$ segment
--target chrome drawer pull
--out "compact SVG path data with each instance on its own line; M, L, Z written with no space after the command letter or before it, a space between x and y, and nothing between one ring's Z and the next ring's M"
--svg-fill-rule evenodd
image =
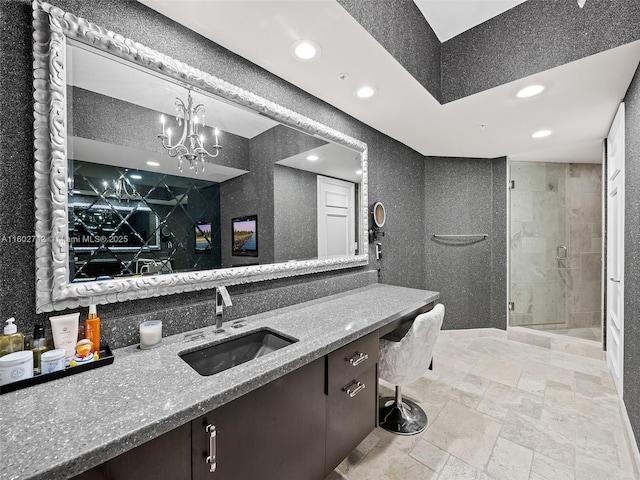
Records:
M369 358L368 354L360 352L352 357L351 358L347 357L346 360L354 367L355 367L367 360Z
M209 435L209 455L206 459L206 463L209 464L209 469L210 473L214 473L216 470L216 438L217 434L216 427L210 424L206 426L205 430Z
M348 387L344 388L346 394L351 398L355 397L358 393L364 389L365 389L365 384L358 381L354 381L354 383ZM355 386L353 390L350 388L354 387Z

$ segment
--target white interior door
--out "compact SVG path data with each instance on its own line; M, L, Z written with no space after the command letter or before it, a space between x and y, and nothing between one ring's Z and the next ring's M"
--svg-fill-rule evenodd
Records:
M318 175L317 179L318 207L318 254L320 258L324 257L353 255L355 251L355 221L354 217L355 185L352 183Z
M607 342L607 362L615 383L619 396L623 395L623 379L624 315L624 230L625 208L625 138L624 105L621 103L607 138Z

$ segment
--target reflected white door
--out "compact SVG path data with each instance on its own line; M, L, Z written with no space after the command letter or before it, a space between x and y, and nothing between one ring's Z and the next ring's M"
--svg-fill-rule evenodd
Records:
M624 104L621 104L614 120L607 139L607 269L607 363L612 374L619 396L623 396L623 377L624 315L624 229L625 207L625 137Z
M322 176L317 176L318 209L318 257L325 257L351 255L355 254L355 222L354 217L355 185L352 183Z

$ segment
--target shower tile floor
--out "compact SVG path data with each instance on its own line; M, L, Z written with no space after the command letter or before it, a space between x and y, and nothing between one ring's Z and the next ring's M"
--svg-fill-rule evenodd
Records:
M600 326L576 328L564 329L553 329L538 327L528 327L524 326L524 328L528 328L549 333L572 337L599 342L602 342L602 327Z
M558 334L578 338L600 342L602 335L602 330L600 326L595 327L575 328L570 329L550 330L544 330L550 333Z
M461 338L443 331L439 338L434 356L434 370L404 389L405 395L421 404L429 418L428 428L421 434L413 436L396 436L377 427L327 479L334 480L593 480L634 479L634 470L626 442L616 392L605 361L521 343L496 336L470 336ZM381 381L381 395L392 395L392 386Z

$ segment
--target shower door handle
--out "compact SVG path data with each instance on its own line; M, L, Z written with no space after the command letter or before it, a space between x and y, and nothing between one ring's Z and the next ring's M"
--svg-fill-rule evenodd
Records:
M558 260L563 260L567 258L567 247L563 245L557 247L557 251L556 258Z

